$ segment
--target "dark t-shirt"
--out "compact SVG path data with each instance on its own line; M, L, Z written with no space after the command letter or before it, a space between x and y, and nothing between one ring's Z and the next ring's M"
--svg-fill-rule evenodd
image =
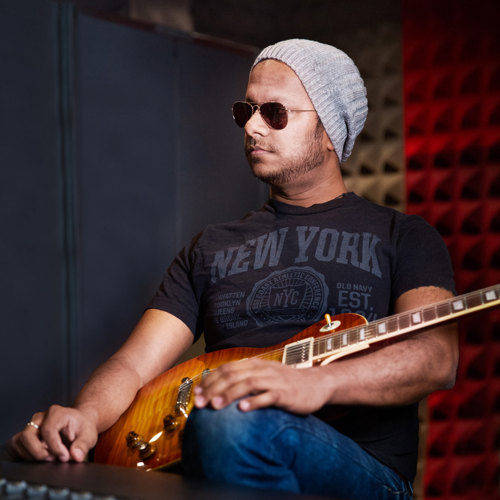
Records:
M174 259L149 307L167 311L179 318L198 336L204 332L207 351L231 347L262 347L274 345L289 338L319 319L326 313L357 312L370 321L392 314L395 301L403 292L422 286L438 286L454 291L453 275L447 250L439 234L420 217L407 215L369 202L351 192L340 198L307 208L288 205L274 200L236 221L208 226ZM416 405L397 407L351 407L344 418L337 419L331 424L353 439L369 452L410 479L415 475L418 434Z

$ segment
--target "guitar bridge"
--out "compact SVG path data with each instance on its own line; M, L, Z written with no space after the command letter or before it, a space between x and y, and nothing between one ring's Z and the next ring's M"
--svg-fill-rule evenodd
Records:
M192 391L193 380L189 377L185 377L182 381L179 387L177 401L174 409L176 413L182 413L187 419L188 415L187 409L191 397Z
M180 417L188 418L188 406L191 398L192 392L193 381L190 377L185 377L180 384L178 391L177 400L173 412L166 416L163 420L164 429L167 433L171 433L177 429L181 425Z
M310 337L305 339L286 345L284 351L282 363L297 368L307 368L313 366L313 349L314 337Z

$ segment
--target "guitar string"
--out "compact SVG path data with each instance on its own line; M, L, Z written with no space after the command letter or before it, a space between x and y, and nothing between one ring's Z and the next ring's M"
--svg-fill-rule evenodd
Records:
M367 329L366 337L371 338L377 338L376 326L381 324L388 323L391 319L408 318L414 312L422 312L432 309L436 310L440 307L451 305L452 302L458 299L466 300L478 296L482 299L486 291L493 290L500 288L500 285L493 285L482 290L470 292L461 296L450 298L432 305L421 308L417 308L392 316L371 322L367 324L360 325L326 335L314 339L314 342L328 343L328 340L332 340L339 339L345 335L350 338L354 332L356 334L363 328ZM272 359L276 356L284 352L284 348L280 348L253 356L251 358L268 359ZM330 350L331 353L343 347L340 345ZM388 332L383 332L381 337L385 336ZM445 316L454 315L451 312ZM211 372L216 369L210 369Z

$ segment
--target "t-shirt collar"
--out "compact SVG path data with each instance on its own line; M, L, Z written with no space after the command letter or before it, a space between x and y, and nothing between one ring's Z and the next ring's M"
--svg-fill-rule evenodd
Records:
M309 207L304 207L285 203L272 198L266 203L265 208L272 212L295 215L307 215L326 211L344 205L346 201L350 200L357 195L352 192L347 192L327 202L313 205Z

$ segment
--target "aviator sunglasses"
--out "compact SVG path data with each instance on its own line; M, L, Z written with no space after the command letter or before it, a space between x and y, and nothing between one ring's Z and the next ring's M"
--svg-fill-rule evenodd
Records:
M260 105L244 101L238 101L233 104L232 110L234 120L239 127L244 127L256 110L258 110L265 123L272 129L280 130L285 128L288 122L288 112L315 112L315 109L304 110L292 109L288 109L282 104L278 102L267 102Z

